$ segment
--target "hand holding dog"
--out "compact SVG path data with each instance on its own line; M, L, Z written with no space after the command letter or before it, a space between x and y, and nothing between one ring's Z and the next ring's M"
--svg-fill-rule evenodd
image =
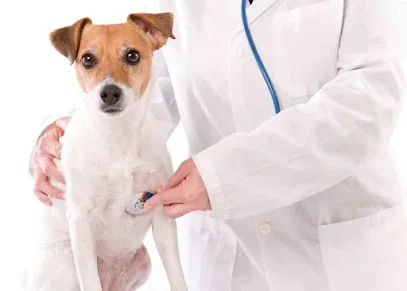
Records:
M211 210L210 202L207 190L200 174L193 160L192 159L188 159L179 166L178 170L173 175L165 186L158 189L157 194L148 200L144 206L144 210L149 210L159 205L164 205L164 209L167 215L172 218L177 218L193 211L202 211Z
M51 206L52 203L48 196L59 198L63 198L63 192L50 184L49 179L51 178L61 183L65 183L63 175L58 169L53 160L56 158L60 160L62 146L58 140L63 136L65 128L70 119L68 116L63 118L59 119L44 129L39 138L31 158L30 171L34 179L34 192L38 199L45 204Z

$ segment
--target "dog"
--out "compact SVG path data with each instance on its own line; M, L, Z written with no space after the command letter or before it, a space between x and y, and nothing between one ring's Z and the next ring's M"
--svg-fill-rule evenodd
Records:
M143 240L150 226L171 287L171 291L183 291L187 290L180 260L175 220L166 216L161 206L145 214L132 216L124 210L141 196L137 193L154 192L167 181L173 170L165 140L159 135L160 129L148 107L153 85L152 59L154 52L166 44L169 38L175 38L172 32L174 16L170 13L148 14L129 14L125 23L95 26L89 18L80 19L73 24L53 31L50 35L51 44L74 65L80 86L85 93L65 131L60 166L65 173L66 185L65 200L53 200L53 207L45 209L44 220L45 235L33 265L26 278L25 291L130 291L138 289L149 278L151 263Z

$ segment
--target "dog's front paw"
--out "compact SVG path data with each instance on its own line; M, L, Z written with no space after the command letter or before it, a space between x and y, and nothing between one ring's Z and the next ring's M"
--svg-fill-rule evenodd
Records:
M188 291L188 288L185 282L182 282L182 283L175 285L177 286L172 286L171 289L171 291Z

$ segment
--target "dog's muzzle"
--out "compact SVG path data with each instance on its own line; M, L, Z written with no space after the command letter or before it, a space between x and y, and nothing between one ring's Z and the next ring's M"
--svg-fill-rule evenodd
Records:
M116 85L112 84L104 86L100 92L100 97L102 101L102 103L101 110L106 113L117 113L122 111L121 107L120 109L120 104L122 100L123 96L123 92L121 88Z

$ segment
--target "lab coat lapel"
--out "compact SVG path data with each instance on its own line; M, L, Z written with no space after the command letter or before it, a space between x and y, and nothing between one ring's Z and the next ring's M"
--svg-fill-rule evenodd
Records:
M250 23L257 19L262 13L270 7L277 3L278 1L282 1L280 0L254 0L252 5L248 6L247 17L248 15L248 22Z

